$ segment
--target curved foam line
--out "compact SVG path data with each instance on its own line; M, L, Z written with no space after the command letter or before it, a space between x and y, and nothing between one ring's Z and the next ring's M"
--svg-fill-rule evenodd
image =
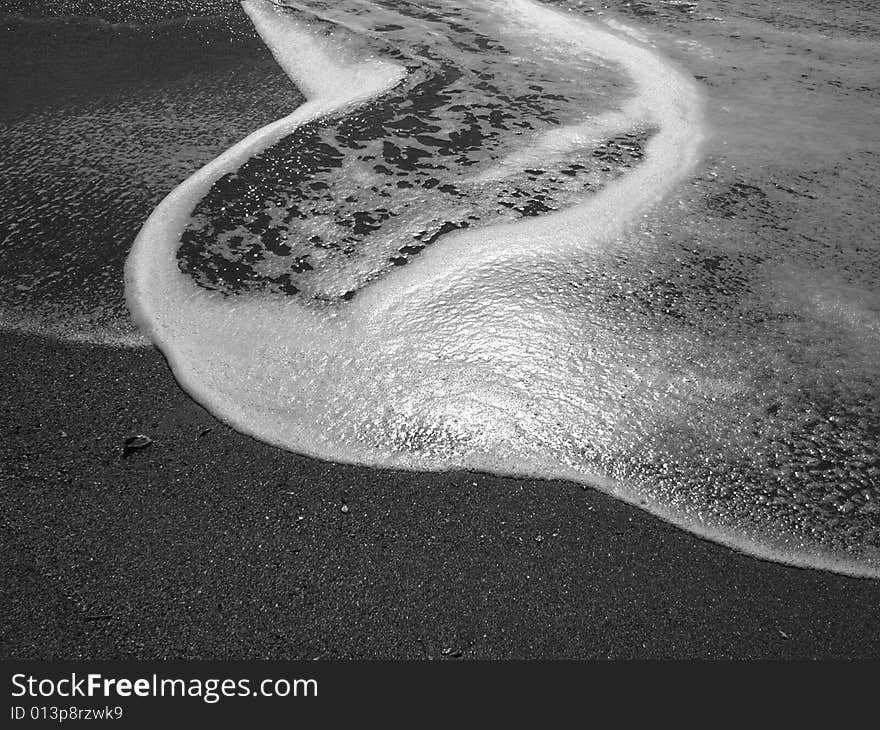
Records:
M364 309L397 304L387 296L393 287L399 299L436 278L439 259L456 260L457 267L480 268L514 255L540 258L552 249L557 255L562 244L574 252L590 245L600 245L619 236L636 215L650 208L669 194L698 163L703 140L702 97L694 82L648 48L551 9L535 5L527 0L511 0L510 7L524 23L536 23L562 43L583 46L586 39L592 51L604 59L620 65L636 83L636 94L619 113L607 114L578 126L550 133L568 135L573 139L601 137L605 133L622 129L622 119L653 121L660 128L646 146L644 162L581 204L553 214L486 229L448 234L442 246L429 248L403 270L394 271L360 297L359 306ZM504 246L474 245L474 239L482 235L496 238L503 227ZM552 228L553 236L545 236Z
M539 24L563 43L588 44L594 52L622 66L634 79L639 94L623 111L654 122L661 128L647 146L644 163L581 205L542 218L448 235L440 245L429 248L409 266L392 273L363 290L333 325L293 303L275 302L295 313L314 350L338 348L340 337L366 337L384 313L427 285L435 286L447 275L445 261L455 261L457 277L465 267L472 275L508 257L541 257L544 236L552 231L554 251L611 245L637 214L642 214L670 193L699 162L703 132L701 96L694 83L650 49L562 13L524 0L513 0L508 5L522 22ZM345 85L345 75L333 77L330 94L304 80L314 96L292 114L251 134L180 185L163 200L141 229L126 265L126 298L136 320L165 354L180 385L196 400L242 432L283 448L294 446L299 453L334 461L364 464L378 463L374 452L357 444L346 444L345 454L321 435L303 433L303 426L292 427L268 410L257 423L242 407L223 397L225 364L221 354L201 371L217 371L213 380L197 376L196 359L207 353L189 347L185 336L175 337L174 327L165 322L169 314L168 298L185 275L178 270L175 257L179 237L196 203L206 194L215 180L302 124L385 92L401 77L389 71L380 81L366 73L360 86ZM859 577L878 577L880 570L815 551L807 554L802 545L764 542L707 525L657 505L647 506L637 491L600 475L561 466L551 458L535 455L500 469L486 457L474 456L458 467L493 471L511 476L567 479L592 485L692 533L757 557L800 567L824 569ZM225 325L243 311L254 329L271 333L283 316L267 319L251 299L242 296L233 307L223 305L221 294L200 291L174 305L193 309L202 325L213 328L205 336L221 342ZM380 466L422 470L432 468L404 452L383 459ZM263 8L252 1L244 5L262 34ZM282 64L289 62L276 36L273 51ZM234 343L223 343L230 352L247 360ZM293 77L303 74L303 62L294 60ZM261 353L247 354L252 362L258 362ZM503 240L504 247L490 245Z
M155 292L155 283L165 277L175 278L180 276L174 257L179 237L196 203L207 193L218 178L237 169L250 158L284 137L303 124L374 98L396 86L405 77L405 70L394 64L379 61L363 64L362 68L340 65L306 32L278 32L269 14L276 11L254 0L249 0L242 5L281 66L309 99L292 113L253 132L185 180L163 199L147 220L136 238L125 264L126 300L137 324L161 349L163 340L158 311L152 303ZM297 55L291 55L290 47L297 48Z

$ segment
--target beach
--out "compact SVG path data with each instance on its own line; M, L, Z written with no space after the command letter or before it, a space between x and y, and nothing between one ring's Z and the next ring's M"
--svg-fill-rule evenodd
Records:
M72 4L68 12L4 2L2 138L0 348L5 383L0 392L0 540L0 657L19 659L875 659L880 648L880 581L782 564L786 561L875 576L880 569L878 224L877 12L862 0L845 0L834 14L812 0L788 0L775 10L753 2L544 3L568 15L546 20L549 40L531 39L475 3L427 18L407 3L375 3L286 10L292 32L266 3L248 6L261 38L237 3L173 1L157 9ZM498 476L513 473L569 476L569 480ZM363 109L344 106L374 94Z
M696 537L596 491L569 483L504 479L476 473L415 473L333 465L266 446L221 425L180 391L157 351L107 348L4 333L0 350L7 382L2 395L3 546L2 655L11 658L224 658L420 658L453 659L552 658L870 658L880 650L880 583L760 561ZM122 459L124 438L143 433L153 444Z

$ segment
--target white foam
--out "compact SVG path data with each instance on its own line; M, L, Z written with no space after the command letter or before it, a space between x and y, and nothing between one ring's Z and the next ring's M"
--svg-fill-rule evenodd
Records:
M395 64L375 59L346 59L352 52L342 40L318 36L310 32L307 24L286 18L284 22L279 22L279 11L268 3L250 0L241 4L276 60L307 98L321 98L325 106L336 108L374 96L396 84L404 76L404 70Z
M140 233L126 265L126 296L136 320L166 355L178 381L200 403L244 433L294 451L335 461L414 469L474 468L509 474L585 481L697 533L763 557L862 575L878 575L877 565L813 552L803 546L746 535L682 505L651 498L583 455L591 450L609 454L638 448L646 427L657 430L682 415L699 419L695 404L703 395L674 378L673 367L653 363L663 336L643 332L627 338L598 309L582 312L584 300L574 289L571 270L614 251L625 232L674 190L698 164L703 134L701 97L691 80L649 48L580 19L525 0L512 0L506 6L511 24L558 47L599 55L625 69L636 85L635 97L617 114L586 121L543 139L546 148L595 137L628 124L650 124L659 130L647 145L644 163L578 206L542 218L448 235L408 265L367 286L350 304L332 309L311 308L290 297L249 295L230 298L199 288L177 268L175 253L191 212L216 179L304 123L383 93L400 80L402 69L377 60L339 62L338 48L257 0L243 5L279 62L310 98L293 114L250 135L175 189L155 210ZM527 160L528 154L514 151L494 174ZM738 387L719 376L720 389L735 395ZM636 399L631 407L620 402L631 391Z

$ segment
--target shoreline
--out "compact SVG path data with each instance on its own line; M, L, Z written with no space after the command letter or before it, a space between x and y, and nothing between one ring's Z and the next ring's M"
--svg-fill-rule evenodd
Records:
M181 390L159 350L60 340L17 330L0 321L0 333L7 383L0 397L3 501L0 523L6 554L3 570L0 651L5 658L59 659L162 658L436 658L876 658L880 645L880 581L766 562L700 537L577 482L502 477L468 471L410 472L325 462L261 444L216 420ZM840 121L856 141L871 142L859 82L871 65L854 50L822 58L833 45L868 41L831 34L814 53L805 26L796 32L731 16L728 32L753 26L766 52L784 33L790 58L792 90L763 146ZM791 169L780 165L760 175L746 166L728 181L736 194L728 200L720 183L709 189L723 212L754 226L787 220L753 212L765 205L795 206L796 196L815 200L825 191L852 201L874 173L866 162L843 177L816 152ZM180 92L174 76L194 58L200 84L209 84L254 54L253 78L274 79L260 64L276 69L262 43L244 33L245 52L199 44L148 73L131 73L132 99L141 86ZM685 50L674 54L676 67L689 68L720 98L737 98L738 78L724 75L746 53L719 31L703 33L674 25L683 41L704 41L729 53L721 59L684 65ZM817 232L826 251L833 236L858 244L873 219L833 205L804 204L790 236ZM235 131L238 117L258 107L267 124L288 108L286 76L254 97L242 91L252 76L242 74L221 125L209 114L197 130ZM193 159L206 163L227 148L200 131ZM123 460L123 440L143 432L153 445ZM811 125L796 125L799 92L813 104ZM802 188L781 201L771 195L777 180ZM740 148L750 125L726 119ZM82 80L78 94L94 94L93 83ZM849 302L843 297L825 302L830 309ZM779 56L766 55L753 76ZM216 50L225 63L208 63ZM67 319L52 331L64 336Z
M7 383L3 396L3 540L12 559L4 563L3 657L8 658L226 658L870 658L880 651L880 582L761 561L696 537L613 498L573 483L514 479L467 472L428 473L381 470L322 462L264 445L221 424L183 393L157 350L93 346L0 332ZM153 438L152 446L122 459L122 440L140 432Z

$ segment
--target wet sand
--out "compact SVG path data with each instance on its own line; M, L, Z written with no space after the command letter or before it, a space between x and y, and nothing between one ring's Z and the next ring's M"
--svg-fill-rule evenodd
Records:
M0 351L6 380L2 393L2 534L0 650L5 658L440 658L819 658L876 657L880 648L880 583L762 562L700 539L596 491L571 484L506 479L474 473L404 473L322 463L261 444L218 423L179 389L158 351L105 348L2 333ZM122 459L123 438L142 432L153 438L152 446Z

